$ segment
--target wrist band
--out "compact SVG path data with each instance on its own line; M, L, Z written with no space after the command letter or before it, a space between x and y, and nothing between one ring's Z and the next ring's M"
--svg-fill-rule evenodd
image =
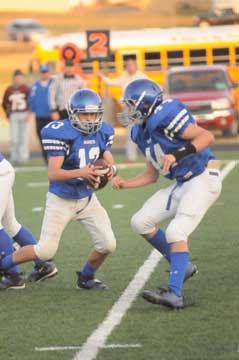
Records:
M111 165L113 172L113 177L117 175L118 171L117 167L114 163L113 165Z
M185 146L178 149L174 152L170 153L176 158L176 162L180 161L180 160L193 154L197 152L197 151L195 147L192 143L190 143Z

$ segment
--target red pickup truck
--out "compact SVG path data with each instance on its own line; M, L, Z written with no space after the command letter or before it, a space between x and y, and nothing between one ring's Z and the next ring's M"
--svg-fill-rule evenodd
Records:
M237 94L236 87L239 85L232 82L225 67L220 65L200 65L198 66L178 67L167 70L166 79L165 90L168 98L176 98L182 101L189 109L200 126L209 129L221 129L224 136L236 136L238 128L237 123L238 112L237 111Z

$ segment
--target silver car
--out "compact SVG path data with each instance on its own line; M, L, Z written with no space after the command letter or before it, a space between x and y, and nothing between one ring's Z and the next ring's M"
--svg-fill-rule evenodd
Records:
M19 18L12 21L8 24L6 29L8 36L11 40L20 41L39 41L43 38L47 36L48 34L47 30L36 21L32 19L28 18Z

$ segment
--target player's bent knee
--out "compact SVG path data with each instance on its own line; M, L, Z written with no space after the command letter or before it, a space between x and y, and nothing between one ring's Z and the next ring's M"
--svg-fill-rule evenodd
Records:
M140 212L135 213L131 219L131 227L134 232L140 235L150 234L155 228L155 225L151 223L150 219L147 219L140 214Z
M42 244L40 242L34 246L34 250L37 257L42 260L45 261L52 259L55 255L57 250L57 247L52 245L46 244L48 243Z
M109 254L113 253L116 249L116 240L114 236L114 235L107 237L103 242L96 244L95 245L95 250L100 253L105 254Z
M182 241L187 241L187 235L180 224L176 221L172 221L167 228L165 232L166 238L168 243L172 243Z
M116 248L116 240L117 239L113 238L111 240L107 242L106 250L108 254L110 254L114 252L115 252Z
M131 223L131 227L133 231L139 234L140 234L141 227L140 226L140 222L138 218L138 213L137 213L133 215L130 222Z

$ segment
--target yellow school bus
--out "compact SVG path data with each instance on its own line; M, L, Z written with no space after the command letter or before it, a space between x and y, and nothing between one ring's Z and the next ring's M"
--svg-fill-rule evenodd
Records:
M143 29L128 31L111 31L110 39L110 60L101 62L95 61L89 62L86 57L86 50L87 44L85 32L80 33L64 35L47 39L37 45L34 55L34 61L38 63L50 63L55 70L60 68L60 63L62 47L66 44L73 44L79 52L77 62L78 68L86 78L90 87L104 94L105 88L96 75L99 68L108 76L113 78L120 75L124 69L124 60L130 57L135 59L138 65L138 69L144 72L153 80L162 85L164 84L165 71L172 66L181 66L210 64L222 64L227 66L230 75L233 81L239 82L239 25L234 25L230 26L217 26L209 28L193 28ZM116 99L120 98L121 90L117 88L110 88L109 93Z

